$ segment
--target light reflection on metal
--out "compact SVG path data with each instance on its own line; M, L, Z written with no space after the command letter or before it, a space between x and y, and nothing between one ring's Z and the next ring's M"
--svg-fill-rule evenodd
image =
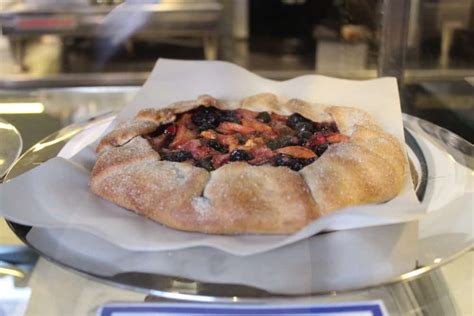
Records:
M456 161L451 154L447 154L447 157L454 163L456 163Z
M424 273L430 270L432 268L428 267L423 267L409 272L402 275L400 277L401 280L406 280L411 279Z
M54 144L59 143L70 138L79 132L81 130L76 129L75 130L65 133L62 135L61 135L53 140L37 144L32 147L32 152L36 152L41 150L45 148Z
M0 114L36 114L43 113L44 111L44 106L42 103L36 102L23 102L21 103L0 103Z
M440 258L436 258L432 261L435 263L439 263L443 260Z
M4 123L0 122L0 129L9 130L15 130L15 127L12 125L8 123Z
M0 180L5 175L8 169L15 160L17 159L21 152L23 145L22 139L17 129L11 124L4 120L0 119Z
M184 282L177 280L173 280L172 283L172 287L174 288L178 288L182 290L186 291L190 293L197 293L198 287L196 282Z
M25 277L25 273L17 269L4 267L0 267L0 275L9 275L20 278L24 278Z

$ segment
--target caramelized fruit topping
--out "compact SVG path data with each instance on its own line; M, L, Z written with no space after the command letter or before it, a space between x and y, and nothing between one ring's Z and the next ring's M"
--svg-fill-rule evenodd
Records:
M211 106L201 106L193 110L178 115L175 122L161 126L155 131L145 136L155 150L159 152L162 160L189 163L210 171L218 168L227 163L235 161L245 161L252 165L270 164L274 166L284 166L296 171L312 163L328 149L332 144L348 141L348 136L339 133L336 122L314 122L299 114L294 114L287 116L266 112L256 112L244 109L230 110L221 110Z

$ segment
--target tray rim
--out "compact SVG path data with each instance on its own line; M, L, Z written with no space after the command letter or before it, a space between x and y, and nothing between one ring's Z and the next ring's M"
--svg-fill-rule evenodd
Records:
M5 169L1 168L0 169L0 184L2 180L2 178L6 177L10 170L19 158L23 149L24 144L23 143L23 138L22 138L20 133L16 127L6 120L1 117L0 118L0 124L4 124L8 126L8 129L12 130L13 132L17 137L16 136L18 143L17 149L14 155L15 157L13 163Z
M375 284L357 288L334 291L329 290L316 292L307 294L275 294L268 291L250 286L235 284L222 284L218 283L202 282L175 276L154 274L150 273L141 273L145 275L153 275L162 278L168 278L172 280L178 280L181 282L191 282L203 285L209 287L218 286L241 287L250 289L259 293L259 296L224 296L208 295L180 292L173 290L162 290L144 287L118 281L112 278L120 274L109 277L105 277L67 265L40 250L34 247L26 240L26 236L31 227L15 223L6 219L5 220L10 228L25 244L47 260L61 267L90 279L116 287L152 295L168 299L199 302L232 303L240 302L243 303L252 303L266 301L296 299L311 299L344 294L348 294L380 287L394 285L405 282L410 282L415 281L421 277L455 260L474 248L474 243L454 253L449 257L444 258L439 262L424 266L417 266L412 270L394 278ZM66 131L71 131L69 139L83 130L84 128L92 123L110 118L114 113L107 113L93 118L85 122L69 125L38 142L39 144L55 138L60 133ZM459 138L470 144L459 136L445 129L427 121L408 114L403 113L403 120L418 120L442 130ZM34 146L17 159L17 160L8 171L5 177L6 181L11 179L10 174L21 160L30 153ZM409 128L405 127L405 135L410 135L415 142L416 146L420 147L414 137L410 134ZM426 182L422 190L426 190ZM65 145L63 144L58 151Z

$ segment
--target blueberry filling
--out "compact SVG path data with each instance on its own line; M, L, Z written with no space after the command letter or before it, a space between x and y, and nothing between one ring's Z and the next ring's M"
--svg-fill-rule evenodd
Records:
M287 125L295 130L298 123L308 123L312 124L312 122L301 115L296 113L289 116L287 121Z
M144 136L155 150L159 152L162 160L189 163L197 167L212 171L230 162L244 161L252 165L259 165L268 164L279 167L286 167L296 171L300 170L313 162L325 152L333 143L347 141L347 137L340 134L335 122L313 122L299 114L293 114L287 117L273 113L265 112L258 113L247 110L223 110L213 107L200 106L196 109L183 113L178 114L175 122L162 125L155 131ZM317 157L309 158L308 149L315 153Z
M246 143L246 139L243 135L239 134L235 134L236 137L238 141L239 145L242 145Z
M228 146L221 144L216 140L212 139L207 141L208 146L217 151L223 153L227 153L228 151Z
M271 121L271 117L269 113L267 112L260 112L256 117L257 120L264 123L269 123Z
M311 147L311 151L312 150L316 153L318 157L322 155L327 149L328 148L328 144L326 142L325 144L317 145Z
M294 137L293 137L290 135L284 135L274 140L270 140L267 142L267 146L271 149L273 150L284 147L289 146L296 144Z
M164 160L172 161L177 162L182 162L193 158L192 154L190 152L182 150L178 150L180 151L174 151L167 153L162 153L161 155L161 159Z
M225 111L221 111L222 114L220 118L222 120L220 121L224 121L240 124L241 122L238 115L235 111L227 110Z
M164 133L165 130L173 124L165 124L160 126L153 132L148 134L147 136L148 138L152 138L157 137Z
M313 134L315 130L314 126L313 126L312 122L300 122L296 124L294 129L296 130L298 138L302 139L306 139L310 138Z
M196 109L192 116L192 121L197 127L199 131L202 131L210 129L214 129L218 126L221 121L222 114L220 110L214 107L207 107L201 106Z
M207 170L207 171L211 171L215 169L214 168L212 161L212 157L206 157L206 158L199 160L196 161L194 165L197 167L203 168Z
M315 161L315 158L305 159L299 158L295 158L291 156L283 154L277 154L273 160L273 166L283 166L288 167L293 170L295 171L299 171L300 170L307 165Z
M250 153L244 150L235 150L231 152L230 157L230 161L247 161L253 159L253 155Z

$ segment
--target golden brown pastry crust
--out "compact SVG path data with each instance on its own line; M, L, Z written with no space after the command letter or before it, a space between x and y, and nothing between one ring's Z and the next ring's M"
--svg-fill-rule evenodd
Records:
M97 148L98 158L91 175L91 189L97 195L167 226L181 230L225 234L249 233L266 234L286 234L295 232L321 216L348 206L388 201L400 193L404 181L407 158L398 140L382 130L368 113L355 108L317 105L296 99L290 100L268 93L247 97L240 102L226 103L205 94L194 101L177 102L162 110L147 109L140 111L134 119L118 125L115 129L103 138ZM274 167L269 165L253 166L243 162L232 162L212 172L184 163L161 161L159 155L141 135L153 132L158 126L175 120L175 114L187 111L200 105L213 106L223 109L245 108L254 111L269 111L284 115L298 113L316 122L335 121L341 133L349 136L349 141L332 145L321 157L298 172L282 167Z
M305 182L299 173L284 167L274 167L269 165L253 166L243 162L234 162L226 165L212 172L211 178L206 186L203 197L209 206L205 211L215 221L216 225L206 228L205 232L222 233L239 233L243 232L258 233L292 233L321 215Z

